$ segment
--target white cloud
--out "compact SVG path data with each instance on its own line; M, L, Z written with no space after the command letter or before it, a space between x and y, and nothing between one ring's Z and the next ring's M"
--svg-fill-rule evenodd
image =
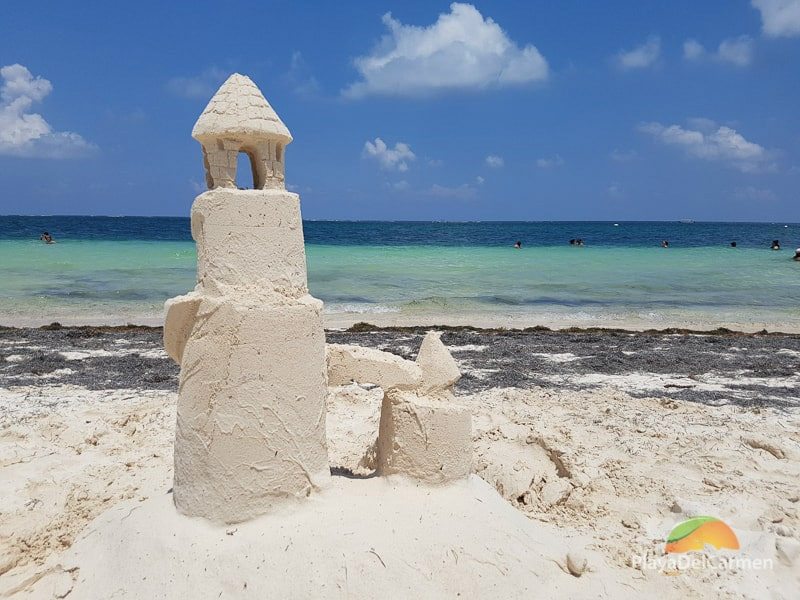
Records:
M440 167L444 165L444 161L440 159L429 159L427 164L431 167L436 168Z
M778 199L776 194L772 190L768 189L757 188L752 186L748 186L743 188L739 188L734 191L734 197L739 200L762 202L773 202Z
M476 179L476 183L479 185L483 185L485 182L485 178L481 176L477 176Z
M2 83L0 90L0 154L23 157L50 158L77 158L91 153L97 149L95 145L87 141L77 133L54 131L50 124L39 114L31 112L32 105L43 100L53 90L51 82L39 76L34 77L27 68L18 63L0 68L0 76Z
M409 183L405 180L401 180L396 182L386 184L388 185L386 186L395 191L403 191L409 189Z
M706 50L700 43L693 39L687 39L683 45L683 54L685 59L690 60L696 60L702 58L705 54Z
M175 95L193 99L210 99L228 75L225 71L213 66L194 76L180 76L171 78L166 85L166 89L171 93Z
M724 62L728 62L737 66L747 66L752 62L753 48L753 39L746 35L743 35L736 38L727 39L721 42L718 48L717 55L718 59Z
M635 150L622 151L624 150L614 149L610 154L610 158L617 162L630 162L638 158L638 152Z
M708 59L731 64L736 66L743 67L750 65L753 58L754 43L752 38L746 34L735 38L730 38L722 41L715 52L711 53L706 50L700 43L695 40L691 39L685 41L683 47L685 60L696 61Z
M762 30L764 34L770 37L790 37L800 35L800 0L751 0L752 6L760 11L762 22Z
M661 47L660 37L651 35L645 43L629 51L620 51L615 57L616 62L619 67L626 70L631 69L635 69L646 68L653 65L658 59L660 55Z
M757 143L750 142L732 128L725 126L720 126L715 130L705 132L698 130L686 129L678 125L666 126L656 122L639 124L639 131L650 135L663 144L682 147L688 156L711 161L717 161L736 168L743 172L757 172L775 169L772 153Z
M440 14L436 22L428 26L405 25L386 12L382 19L389 31L369 55L357 57L354 63L362 79L342 91L346 97L357 98L372 94L407 96L419 96L447 90L464 89L480 89L522 84L546 80L548 76L548 63L535 46L528 44L522 48L509 38L500 26L490 18L486 18L471 4L451 3L449 13Z
M311 73L300 51L296 51L292 53L289 71L284 78L296 95L303 97L310 97L315 95L319 92L320 88L319 82Z
M464 184L454 187L443 186L438 184L433 184L426 193L429 195L442 198L467 199L474 199L477 195L477 190L468 184Z
M502 156L496 155L488 155L485 159L486 164L491 168L502 168L504 165L504 160Z
M364 145L363 156L377 160L382 169L404 172L408 170L408 162L415 160L416 156L411 150L408 144L401 142L395 143L394 148L389 148L381 138L376 137L374 142L367 141Z
M549 158L541 158L537 159L536 164L538 168L543 169L552 169L563 166L565 161L561 156L557 154L553 157Z

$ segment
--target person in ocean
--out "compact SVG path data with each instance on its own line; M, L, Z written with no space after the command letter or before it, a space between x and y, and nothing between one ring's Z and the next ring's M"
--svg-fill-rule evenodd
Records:
M780 250L781 248L779 240L775 239L777 240L773 240L771 246L771 250Z
M584 246L584 242L582 238L580 238L576 240L576 245L579 246Z
M514 248L517 249L521 249L522 245L521 241L516 241L514 244Z
M800 248L797 248L793 257L792 260L800 262Z
M736 248L737 247L737 243L736 241L732 241L730 244L730 245L732 248Z
M661 243L661 247L664 248L669 248L669 241L667 240L663 240Z
M574 238L569 240L569 244L574 246L576 243L576 238L575 240Z
M55 243L50 233L46 231L44 231L41 235L39 239L47 244L51 244Z

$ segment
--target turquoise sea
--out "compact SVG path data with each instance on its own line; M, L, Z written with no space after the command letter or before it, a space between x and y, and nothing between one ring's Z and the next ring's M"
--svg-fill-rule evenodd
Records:
M563 324L615 326L726 325L800 331L800 262L791 261L795 246L800 246L800 225L789 223L763 224L733 223L442 223L318 222L305 222L310 292L325 301L328 315L368 321L452 321L457 317L501 325ZM8 325L52 322L155 322L160 318L164 300L194 287L195 253L186 218L89 217L0 217L0 324ZM46 229L58 243L46 246L37 239ZM769 250L771 240L780 239L783 249L778 252ZM568 239L583 238L584 247L569 246ZM523 243L521 251L511 248L516 239ZM662 239L671 241L668 249L659 247Z

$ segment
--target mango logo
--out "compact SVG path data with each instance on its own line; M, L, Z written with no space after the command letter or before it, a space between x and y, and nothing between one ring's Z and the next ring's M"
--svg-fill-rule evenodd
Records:
M706 544L712 546L718 550L725 549L738 550L740 547L738 539L730 527L725 523L717 518L706 516L700 516L685 521L673 528L668 537L665 549L666 553L680 553L703 550Z

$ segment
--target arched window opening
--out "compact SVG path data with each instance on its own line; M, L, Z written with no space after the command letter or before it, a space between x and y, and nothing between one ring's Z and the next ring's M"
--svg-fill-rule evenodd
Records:
M255 187L254 181L255 177L255 172L251 157L248 152L242 151L238 155L237 161L236 178L236 187L241 190L246 189L254 189Z

